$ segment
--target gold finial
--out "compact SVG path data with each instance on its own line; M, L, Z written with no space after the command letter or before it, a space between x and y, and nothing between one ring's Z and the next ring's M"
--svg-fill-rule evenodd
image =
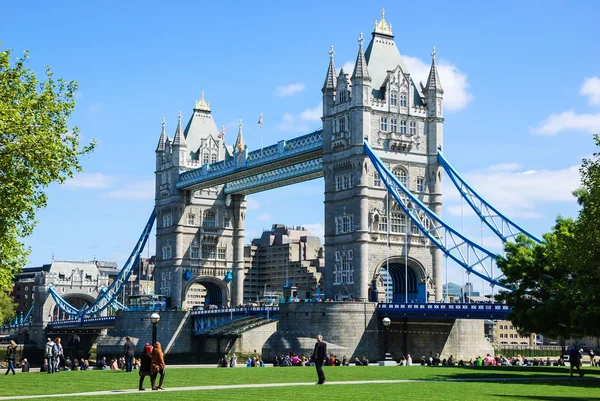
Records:
M195 109L200 110L210 111L210 103L205 101L204 96L204 91L202 91L201 94L201 100L196 102L196 106Z
M385 20L385 11L383 7L382 9L382 18L380 22L375 21L375 31L376 33L380 33L392 36L392 25L387 23Z

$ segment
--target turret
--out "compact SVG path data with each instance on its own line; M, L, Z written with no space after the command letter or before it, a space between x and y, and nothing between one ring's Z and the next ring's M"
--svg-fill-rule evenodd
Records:
M330 60L324 84L322 89L323 97L323 116L328 115L330 108L335 104L336 82L337 78L334 63L334 55L333 44L329 52Z
M172 143L172 161L174 166L182 167L185 166L185 159L187 151L187 146L181 125L181 120L182 116L180 111L178 117L178 123L176 131L175 136Z
M244 141L242 132L242 128L243 124L242 125L242 120L240 120L238 125L239 127L237 138L234 147L234 154L239 154L244 152L246 148Z
M163 117L162 123L162 127L161 132L156 150L156 171L160 170L163 162L166 148L166 143L167 139L165 127L166 127L166 122Z
M360 106L369 104L369 101L371 89L371 79L368 70L366 61L363 50L363 41L364 41L362 32L361 32L358 40L359 44L359 48L353 73L351 78L352 86L352 105Z
M443 91L436 66L436 50L434 46L431 54L432 58L432 62L427 82L424 88L424 94L426 98L426 102L428 105L429 117L443 117L442 108Z

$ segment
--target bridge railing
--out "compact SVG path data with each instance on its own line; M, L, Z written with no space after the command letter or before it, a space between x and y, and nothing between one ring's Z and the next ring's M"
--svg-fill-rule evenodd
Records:
M224 308L215 309L197 310L193 310L190 314L194 317L235 314L237 315L244 314L254 314L275 313L279 312L279 306L259 306L257 307L246 307Z
M396 313L411 315L435 316L474 317L489 317L502 318L512 309L505 304L499 303L378 303L377 308L379 312Z
M47 325L52 328L68 328L81 327L102 326L106 326L113 325L116 320L115 316L104 316L100 317L80 318L76 319L51 321Z

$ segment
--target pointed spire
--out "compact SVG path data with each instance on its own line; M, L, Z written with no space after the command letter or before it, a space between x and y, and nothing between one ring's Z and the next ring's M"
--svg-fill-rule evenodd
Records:
M439 77L436 65L436 56L437 54L435 46L434 46L431 54L432 60L431 68L427 82L425 86L425 91L438 91L443 94L443 91Z
M331 90L335 91L336 87L336 72L334 64L334 53L335 55L334 49L332 44L329 52L330 60L325 81L323 86L322 91Z
M167 138L166 131L165 126L166 128L166 121L164 117L162 120L162 128L160 136L158 145L156 151L159 152L163 152L165 149L166 140Z
M182 117L181 110L178 115L178 123L175 136L173 140L173 145L175 146L179 145L182 146L186 146L185 139L181 126L181 121Z
M243 124L241 118L238 125L239 127L238 135L234 146L234 151L235 149L236 153L240 153L244 151L245 150L245 146L242 133L242 128Z
M368 72L367 65L363 50L363 44L364 40L363 37L363 33L361 32L358 40L359 44L359 50L356 61L353 74L352 75L352 80L357 79L361 79L364 81L371 81L371 79Z

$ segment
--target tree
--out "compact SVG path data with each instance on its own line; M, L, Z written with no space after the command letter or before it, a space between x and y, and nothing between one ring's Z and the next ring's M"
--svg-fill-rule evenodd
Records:
M552 337L579 338L586 336L600 336L600 224L600 153L595 153L593 159L585 159L580 170L582 187L574 192L581 209L576 220L558 217L552 232L545 234L543 243L537 244L524 236L517 237L515 243L507 242L505 246L505 257L499 257L497 263L505 276L502 280L503 284L515 287L513 292L504 291L499 294L498 300L505 301L513 310L507 316L522 333L537 333ZM600 137L595 135L596 146L600 147Z
M11 64L11 50L0 51L0 292L10 292L14 275L25 265L30 250L21 242L22 238L31 234L36 224L35 215L37 210L46 206L47 197L44 191L52 182L60 183L82 169L79 162L80 157L91 152L94 147L95 141L80 149L78 127L69 128L67 121L75 108L74 95L78 87L76 81L55 80L50 68L46 66L46 79L39 82L35 73L27 68L28 52Z

